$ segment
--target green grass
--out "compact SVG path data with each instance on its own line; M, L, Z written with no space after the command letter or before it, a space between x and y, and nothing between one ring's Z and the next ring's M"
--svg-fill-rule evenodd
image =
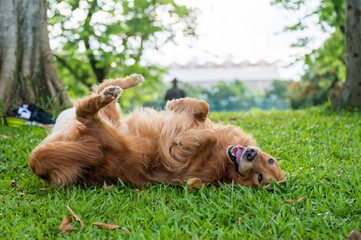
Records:
M81 230L79 223L73 222L72 226L79 230L66 237L73 239L115 239L119 238L142 239L312 239L345 239L351 230L361 228L361 114L344 111L328 111L321 107L307 110L297 111L253 111L249 113L215 113L210 116L216 122L220 121L237 125L254 135L262 149L276 157L290 181L275 188L274 193L263 188L256 190L242 186L203 187L199 192L188 192L184 187L171 187L164 184L155 184L141 189L141 193L134 192L135 187L119 185L115 188L106 190L99 187L87 188L76 187L64 189L52 189L33 174L28 167L27 159L31 151L47 134L46 130L35 127L12 128L1 126L0 134L13 136L13 139L0 138L1 147L0 154L0 238L15 239L54 239L62 236L58 228L64 215L69 215L65 205L69 205L85 224L85 229ZM132 235L127 235L124 231L99 229L91 224L93 222L105 222L127 227ZM302 197L307 197L300 203L286 204L286 200L291 199L296 200ZM12 179L17 179L20 184L16 187L11 185Z

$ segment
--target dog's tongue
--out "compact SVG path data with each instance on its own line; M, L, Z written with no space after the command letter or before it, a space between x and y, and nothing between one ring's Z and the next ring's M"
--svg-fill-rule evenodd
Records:
M236 161L239 165L240 162L240 158L241 160L242 155L246 148L243 146L239 144L238 145L233 147L232 152L232 154L236 157Z

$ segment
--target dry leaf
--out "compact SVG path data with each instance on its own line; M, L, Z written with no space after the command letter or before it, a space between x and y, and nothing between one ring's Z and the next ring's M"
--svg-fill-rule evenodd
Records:
M42 125L37 125L40 127L47 129L53 129L53 126L51 126L40 124Z
M143 193L138 189L134 189L133 191L139 194Z
M71 226L72 219L66 215L65 215L62 222L61 223L59 227L60 232L61 231L66 231L64 232L67 236L70 232L75 231L77 230L75 229Z
M67 210L68 209L71 214L75 219L77 221L81 224L82 229L84 229L84 223L82 221L74 212L69 206L66 206Z
M191 191L195 191L200 190L198 189L202 187L202 183L201 179L197 178L192 178L188 180L187 185L187 190Z
M287 181L287 179L285 178L279 181L276 182L279 184L280 184ZM272 183L270 183L266 185L265 186L266 189L272 187L273 186Z
M108 229L110 230L121 229L128 233L128 234L132 234L131 233L127 228L112 224L108 224L104 223L93 222L92 224L100 228Z
M290 204L297 202L295 200L286 200L287 205L288 204ZM299 203L303 201L306 197L301 197L303 198L299 198L297 201L298 204Z
M242 225L242 218L240 216L238 219L238 226Z
M5 139L9 138L12 139L14 138L12 136L4 135L0 135L0 137L4 138Z
M112 185L108 185L110 186L105 186L101 187L104 188L106 190L112 189L114 186Z
M252 216L252 213L248 213L247 215L247 213L243 215L243 218L247 218L247 216L250 220ZM242 217L239 217L238 220L238 226L242 225Z
M20 183L16 180L12 180L11 185L13 187L17 187L19 184Z
M355 230L351 231L347 239L348 240L361 240L361 235L359 231Z

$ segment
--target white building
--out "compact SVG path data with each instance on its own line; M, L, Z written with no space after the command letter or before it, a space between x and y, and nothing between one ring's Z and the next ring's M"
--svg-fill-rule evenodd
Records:
M203 64L191 63L184 65L173 64L169 66L169 72L165 77L165 81L168 82L176 78L181 82L204 87L204 88L208 88L220 81L233 81L236 79L244 81L246 87L254 89L264 89L270 86L271 82L277 79L281 79L278 69L275 63L269 63L262 61L255 63L246 62L236 63L231 61L227 61L222 64L211 63L211 62Z

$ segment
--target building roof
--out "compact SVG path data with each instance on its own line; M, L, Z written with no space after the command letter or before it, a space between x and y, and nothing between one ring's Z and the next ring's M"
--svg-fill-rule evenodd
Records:
M221 64L210 62L202 64L191 62L185 65L174 64L170 64L168 73L165 77L165 81L168 82L176 78L181 82L205 87L209 87L220 81L233 81L236 79L244 81L247 86L254 88L264 88L269 86L273 80L281 78L275 63L270 63L263 61L253 63L245 61L239 63L235 63L231 61L227 61Z

